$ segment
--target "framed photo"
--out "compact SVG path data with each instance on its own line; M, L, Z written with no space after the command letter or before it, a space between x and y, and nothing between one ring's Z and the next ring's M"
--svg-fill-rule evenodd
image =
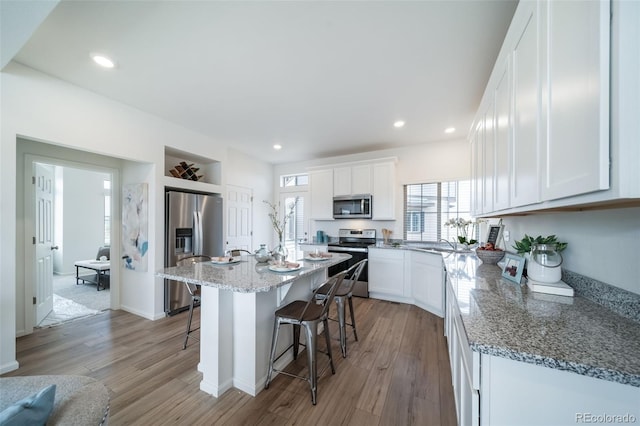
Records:
M509 253L506 253L504 266L502 272L502 276L507 279L514 282L520 284L524 267L525 261L524 257Z
M497 247L500 242L501 242L502 232L504 225L497 224L495 225L490 225L492 224L488 225L488 230L487 243L491 243L494 247Z

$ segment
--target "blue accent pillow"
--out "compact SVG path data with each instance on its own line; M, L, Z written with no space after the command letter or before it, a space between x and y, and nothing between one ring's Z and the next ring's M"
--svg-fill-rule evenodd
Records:
M8 426L45 425L53 409L55 395L56 385L54 384L43 389L34 395L23 399L15 403L8 407L0 413L0 426Z

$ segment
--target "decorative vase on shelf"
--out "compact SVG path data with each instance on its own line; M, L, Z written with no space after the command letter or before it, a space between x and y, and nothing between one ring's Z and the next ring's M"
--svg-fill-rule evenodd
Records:
M283 236L279 234L279 242L277 246L271 251L271 255L276 263L280 264L285 262L288 255L288 251L284 243Z

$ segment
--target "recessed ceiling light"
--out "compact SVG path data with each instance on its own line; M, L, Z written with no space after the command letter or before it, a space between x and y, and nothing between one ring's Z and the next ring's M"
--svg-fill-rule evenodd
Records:
M115 67L115 63L113 60L106 56L102 54L91 54L91 56L94 62L99 65L105 68L113 68Z
M273 147L273 149L278 150L282 149L282 146L279 144L274 144Z
M453 133L454 133L456 129L453 127L448 127L450 128L446 128L444 132L448 134Z
M403 127L405 124L405 122L400 120L393 123L394 127L399 128Z

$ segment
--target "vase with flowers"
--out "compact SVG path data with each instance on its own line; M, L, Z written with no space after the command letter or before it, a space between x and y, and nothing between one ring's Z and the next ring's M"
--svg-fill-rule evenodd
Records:
M463 248L468 249L472 248L478 241L472 238L469 234L469 229L471 226L471 234L475 234L475 228L476 224L471 220L467 220L463 218L451 218L443 224L451 228L455 228L457 232L457 241Z
M271 252L271 254L276 263L284 263L288 255L288 251L286 247L284 239L286 226L290 218L293 216L297 202L297 197L295 201L289 204L281 217L279 211L280 203L276 205L267 201L263 201L270 207L270 211L268 215L270 219L275 232L278 236L278 243Z

